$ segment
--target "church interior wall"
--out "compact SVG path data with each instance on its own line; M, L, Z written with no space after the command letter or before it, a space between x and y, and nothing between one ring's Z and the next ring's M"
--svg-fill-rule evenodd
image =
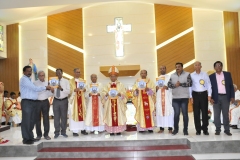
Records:
M19 39L21 48L20 46L19 61L19 66L20 70L19 71L19 77L21 77L23 73L22 72L22 68L27 65L29 64L29 58L32 58L33 62L34 63L35 63L38 70L39 71L41 70L45 72L46 77L46 79L48 74L47 63L48 61L47 56L47 17L44 17L30 21L23 22L19 24L20 26L20 30L19 35L20 33L20 39Z
M117 2L113 3L108 3L85 8L83 10L84 41L85 59L85 77L88 82L90 79L90 75L93 73L97 74L99 81L105 84L109 82L109 78L105 77L99 70L99 66L108 66L115 65L116 67L119 65L140 65L140 69L146 69L148 72L148 77L154 80L157 76L156 49L155 34L154 9L154 5L145 3L125 2ZM114 17L123 17L123 24L131 24L132 28L132 32L124 32L124 57L115 57L115 37L114 33L107 33L107 25L114 25ZM118 79L127 87L131 87L136 79L140 77L140 71L135 76L129 77L119 77Z

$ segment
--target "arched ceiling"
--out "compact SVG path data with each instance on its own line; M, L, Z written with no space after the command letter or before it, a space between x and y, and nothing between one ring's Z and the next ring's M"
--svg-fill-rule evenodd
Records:
M7 24L15 23L20 22L53 14L79 8L88 7L92 5L98 5L102 3L111 3L118 2L120 1L114 0L58 0L39 0L41 1L35 0L0 0L0 23ZM240 11L240 0L122 0L121 2L133 2L152 3L172 5L189 7L205 9L211 9L225 11Z

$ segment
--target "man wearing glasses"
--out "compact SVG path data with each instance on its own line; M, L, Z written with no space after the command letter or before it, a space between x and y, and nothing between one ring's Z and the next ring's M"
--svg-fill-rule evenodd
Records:
M209 77L211 82L212 88L212 97L211 101L210 101L213 106L214 114L214 123L216 127L216 130L215 135L220 135L221 130L221 126L220 115L222 111L223 117L224 133L229 136L233 135L230 133L229 126L229 102L233 103L235 98L235 96L233 84L231 74L230 72L222 71L222 69L223 65L221 61L216 61L214 64L214 68L216 72L210 75Z

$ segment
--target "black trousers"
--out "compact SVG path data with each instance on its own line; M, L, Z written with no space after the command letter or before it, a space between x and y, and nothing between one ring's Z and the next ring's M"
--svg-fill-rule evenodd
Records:
M34 100L22 99L21 103L22 113L21 131L23 140L23 142L31 141L35 140L34 139L33 129L36 121L36 112L35 114L36 108L36 101Z
M39 100L35 103L37 104L36 111L36 131L37 137L42 137L41 122L41 112L43 116L44 135L43 135L44 137L48 136L49 132L49 128L50 124L49 119L49 112L50 104L48 100L48 99L44 100Z
M197 92L193 91L192 94L193 102L193 106L194 118L195 128L197 132L201 132L201 130L206 131L208 131L209 120L208 119L208 96L207 91L201 92ZM200 118L201 119L200 115L202 112L202 126Z

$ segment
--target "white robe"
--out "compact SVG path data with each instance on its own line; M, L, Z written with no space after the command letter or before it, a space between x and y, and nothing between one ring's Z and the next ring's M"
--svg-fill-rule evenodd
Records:
M165 90L165 114L163 115L162 105L161 94L161 90L160 88L157 92L156 101L156 121L157 127L173 127L174 123L174 111L172 105L172 91L171 89ZM165 78L164 86L167 86L167 84L169 80L170 76L168 75L162 75L158 77L161 78Z
M238 125L240 114L240 108L239 104L238 106L234 106L233 103L231 106L230 104L229 112L230 124L233 125ZM238 89L235 93L235 100L240 100L240 92Z
M99 126L93 126L92 119L92 97L89 97L90 89L90 85L92 84L87 85L86 90L86 103L87 101L86 106L87 106L86 109L87 109L86 112L86 116L85 120L86 130L93 131L100 131L100 132L105 130L104 126L103 117L103 105L101 101L102 98L100 98L105 96L103 95L101 95L103 87L102 89L102 87L101 83L97 83L98 85L98 93L100 93L100 96L98 96L98 105L99 111L98 115L99 119ZM95 114L94 116L96 116Z

